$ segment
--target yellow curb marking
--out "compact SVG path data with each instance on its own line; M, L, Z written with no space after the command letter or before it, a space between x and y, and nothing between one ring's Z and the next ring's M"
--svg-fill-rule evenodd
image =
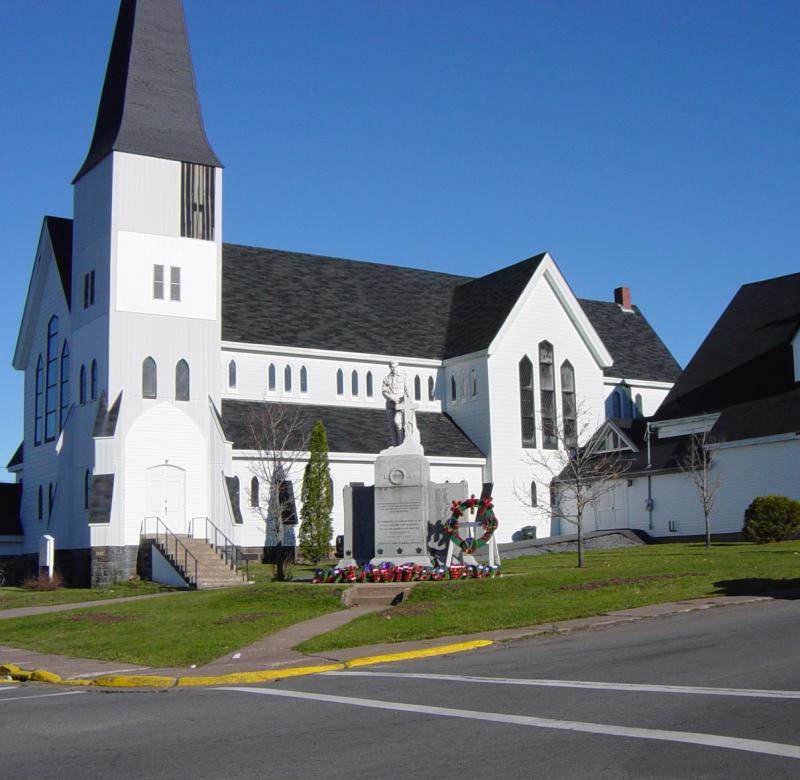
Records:
M110 675L88 680L64 680L58 675L42 670L26 671L12 665L4 665L1 669L16 669L10 673L14 681L36 681L64 685L94 686L112 688L156 687L189 687L266 682L287 678L333 672L370 665L425 658L467 651L495 644L486 639L446 645L397 653L362 657L343 662L314 666L232 673L218 676L174 677L147 675Z

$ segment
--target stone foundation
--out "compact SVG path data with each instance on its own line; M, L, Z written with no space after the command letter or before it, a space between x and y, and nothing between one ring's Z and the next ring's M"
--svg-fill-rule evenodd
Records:
M107 547L96 547L91 549L91 587L103 587L119 582L124 582L137 575L139 546Z

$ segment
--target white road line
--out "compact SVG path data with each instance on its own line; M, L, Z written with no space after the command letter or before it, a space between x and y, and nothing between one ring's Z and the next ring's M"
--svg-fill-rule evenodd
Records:
M66 679L71 679L75 680L92 678L101 676L126 673L129 672L140 672L144 671L143 667L135 667L131 668L117 669L103 671L86 673L84 674L74 675Z
M4 686L0 686L0 694L6 693L6 692L18 689L20 687L18 686L11 686L7 687L3 685Z
M0 700L0 705L11 701L19 701L55 697L78 695L85 693L84 691L68 691L66 692L23 696L19 696L6 698Z
M554 687L624 691L706 695L758 698L800 699L800 691L704 687L667 685L585 681L550 679L531 679L503 678L438 674L355 671L343 671L339 672L325 672L323 676L345 676L386 677L408 679L437 680L451 682L461 682L544 687Z
M553 719L519 715L483 712L385 701L269 688L228 687L216 690L230 691L348 705L368 708L433 715L558 730L700 745L708 747L730 749L790 758L800 759L800 746L702 733L685 732Z

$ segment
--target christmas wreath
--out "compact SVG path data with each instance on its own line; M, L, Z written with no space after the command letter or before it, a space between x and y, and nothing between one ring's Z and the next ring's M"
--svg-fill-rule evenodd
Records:
M471 554L481 547L488 543L498 526L498 521L494 513L494 508L490 496L479 499L472 495L469 499L459 502L454 500L451 507L451 517L444 523L445 530L449 538L455 545L459 546L464 553ZM459 519L467 513L474 514L477 508L476 520L481 523L484 532L482 536L475 538L471 537L463 538L459 533Z

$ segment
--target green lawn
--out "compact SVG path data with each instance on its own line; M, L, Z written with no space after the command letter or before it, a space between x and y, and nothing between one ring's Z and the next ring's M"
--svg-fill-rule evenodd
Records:
M800 541L758 546L745 543L718 544L707 550L699 544L669 544L587 553L585 570L576 569L576 553L549 554L509 560L503 567L504 577L494 580L475 580L419 584L412 590L410 600L388 612L362 617L335 631L310 640L297 648L304 652L316 652L363 645L421 639L553 622L655 603L715 595L736 595L761 593L778 588L800 588Z
M202 664L243 647L264 636L294 623L342 608L340 587L270 583L226 589L191 592L150 600L32 617L0 621L2 644L45 652L161 667L184 666Z
M154 583L142 581L143 582L128 582L117 584L108 588L94 589L65 588L60 590L45 592L39 592L13 587L0 587L0 610L25 607L32 607L120 598L154 593L169 589Z

